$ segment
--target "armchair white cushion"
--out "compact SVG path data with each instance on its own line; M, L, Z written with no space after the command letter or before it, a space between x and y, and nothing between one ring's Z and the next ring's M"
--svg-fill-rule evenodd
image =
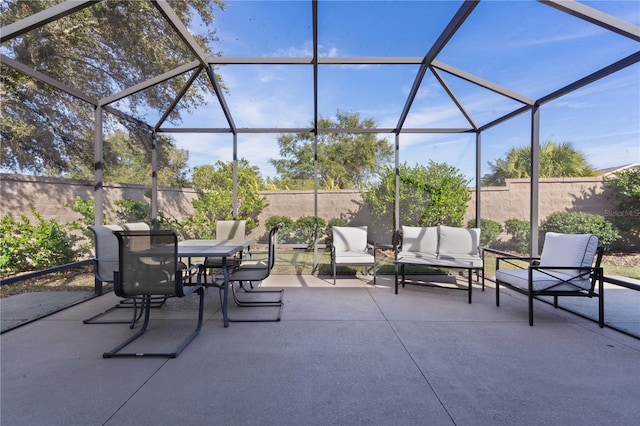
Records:
M336 265L349 265L372 266L374 270L374 284L375 282L375 250L373 246L368 243L368 226L350 227L341 227L333 226L332 231L333 240L332 247L332 260L334 284L335 284L336 269Z
M537 262L533 259L514 256L496 258L496 306L500 305L499 291L500 285L505 286L528 296L529 302L529 324L533 326L533 298L539 296L553 296L556 308L558 296L599 297L599 326L604 327L603 280L603 273L600 264L602 257L603 249L598 247L598 238L591 234L564 234L548 232L545 237L542 254ZM516 265L512 260L525 260L531 262L527 268L509 269L501 268L500 262ZM593 292L597 281L599 285L598 292Z
M576 290L576 287L586 290L590 289L592 285L589 270L564 269L556 269L552 267L579 267L588 268L592 266L598 245L598 238L591 234L564 234L548 232L545 238L544 244L538 267L532 271L532 287L533 291L539 291L552 289L558 291ZM496 280L524 289L529 289L529 269L519 269L515 270L505 269L498 269L496 273Z

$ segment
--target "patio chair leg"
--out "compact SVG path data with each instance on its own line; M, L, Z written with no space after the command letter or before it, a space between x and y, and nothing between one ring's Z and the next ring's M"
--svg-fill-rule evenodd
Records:
M396 262L395 267L395 294L398 294L398 265Z
M601 275L598 281L599 285L598 295L599 301L599 319L598 323L600 328L604 328L605 324L604 323L604 295L603 280Z
M141 328L138 332L109 352L103 353L103 358L126 357L161 357L176 358L193 340L200 332L203 320L204 300L204 288L200 287L196 291L199 297L199 305L198 318L195 330L187 337L175 351L163 353L147 352L139 352L121 353L120 351L144 334L148 328L151 306L151 297L147 296L143 297L144 322Z
M118 352L141 336L145 333L148 326L149 321L150 305L150 297L144 297L143 302L144 320L143 324L141 328L138 332L109 352L103 353L103 358L109 358L117 356L122 356L125 354L119 354Z
M241 300L237 295L235 287L232 281L230 284L232 292L232 296L237 306L253 307L268 306L278 306L282 304L284 289L270 290L246 290L242 285L242 283L238 286L243 289L246 294L253 294L270 293L279 294L279 298L272 300Z
M530 292L528 297L529 311L529 325L532 326L533 326L533 296Z

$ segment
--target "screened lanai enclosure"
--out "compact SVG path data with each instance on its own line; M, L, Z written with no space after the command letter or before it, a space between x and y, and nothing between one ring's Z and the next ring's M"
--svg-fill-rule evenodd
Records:
M192 2L160 1L91 1L3 2L2 43L3 77L13 99L38 117L28 124L41 130L23 138L8 132L3 156L39 156L37 135L47 134L67 160L76 147L78 158L92 158L96 224L105 222L105 146L114 132L125 131L152 153L149 183L153 219L164 209L158 200L158 178L163 145L168 140L188 153L190 167L229 163L233 218L242 219L243 187L242 172L246 166L258 171L257 190L287 192L303 205L277 209L272 198L269 202L270 211L285 212L294 220L305 214L316 219L312 245L321 241L320 225L337 218L349 224L368 224L381 232L378 242L391 243L390 232L409 222L448 223L459 227L484 218L501 223L515 216L529 225L529 251L538 253L539 225L548 213L548 204L566 192L553 193L541 181L541 152L547 142L567 144L585 154L593 177L599 170L621 168L640 163L639 7L634 1L259 1ZM511 150L522 147L528 156L523 175L491 182ZM446 180L464 182L463 206L426 213L426 207L445 197ZM594 194L584 194L554 208L605 214L585 201ZM512 198L499 196L515 182L525 188ZM42 91L60 93L54 104L42 104ZM403 197L403 188L418 188L425 198ZM73 104L77 124L59 119ZM18 115L21 109L5 102L5 112ZM21 152L19 146L31 137L31 147ZM377 193L378 199L369 201L363 193ZM334 201L346 195L351 204ZM265 213L258 222L264 232Z

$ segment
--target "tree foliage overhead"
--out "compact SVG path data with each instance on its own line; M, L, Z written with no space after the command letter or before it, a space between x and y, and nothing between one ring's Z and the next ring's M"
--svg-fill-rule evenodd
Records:
M194 59L192 52L172 31L150 1L103 1L15 38L4 44L5 54L23 64L90 96L100 99L166 72ZM3 141L0 151L0 166L12 170L55 173L68 172L71 164L79 162L90 165L93 161L93 107L73 97L3 65L1 69L1 91L3 100L0 130ZM149 109L164 111L182 87L188 76L184 75L129 97L119 107L131 115L141 117ZM213 21L216 6L223 7L223 2L203 0L169 0L169 4L186 25L199 18L207 25ZM52 0L10 0L4 2L0 21L3 26L18 21L59 3ZM203 92L211 90L205 79L196 80L195 89L187 92L180 105L189 111L204 102ZM209 31L195 37L208 54L213 54L210 47L216 39L214 31ZM131 129L138 125L133 122L119 123ZM180 120L180 112L176 111L170 118ZM141 135L139 128L132 135Z
M556 143L552 141L547 141L540 147L539 168L539 177L576 177L593 176L595 172L593 167L589 164L584 154L573 147L570 142ZM488 162L492 172L482 177L482 184L488 186L498 186L505 185L505 180L509 178L529 178L531 169L531 146L511 148L504 158L499 159L494 163Z
M109 182L151 185L152 173L152 142L150 136L142 137L142 142L133 138L124 131L118 131L105 138L103 145L103 181ZM174 145L172 139L162 135L158 135L158 166L157 176L159 186L183 187L189 185L188 172L188 154L187 150L177 149ZM93 179L94 169L83 163L70 164L71 169L67 176L78 179Z
M371 181L380 165L391 161L394 148L384 139L378 139L376 134L370 133L355 134L349 133L318 134L318 177L323 187L346 189L353 188L363 188ZM309 183L314 181L314 134L283 134L278 139L281 158L269 160L280 176L279 185L291 188L309 187ZM321 118L318 123L318 128L351 128L364 129L375 128L375 121L371 119L361 119L359 114L338 111L336 120Z

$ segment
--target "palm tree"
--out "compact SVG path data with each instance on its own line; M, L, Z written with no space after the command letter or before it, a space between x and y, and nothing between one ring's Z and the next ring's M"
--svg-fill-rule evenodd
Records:
M584 154L574 148L570 142L556 143L552 141L546 141L540 149L539 177L576 177L593 176L595 172L594 168L589 164ZM492 172L482 177L482 184L488 186L495 186L504 185L507 178L530 178L531 160L531 146L510 148L504 159L499 159L494 163L489 162Z

